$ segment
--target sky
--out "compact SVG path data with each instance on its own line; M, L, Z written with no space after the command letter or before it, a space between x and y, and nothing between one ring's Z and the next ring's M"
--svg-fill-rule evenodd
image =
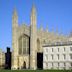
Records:
M0 48L4 51L6 51L6 47L8 47L12 48L12 17L14 8L16 8L18 16L18 23L20 26L23 22L24 23L28 25L30 25L30 15L32 7L33 3L34 4L36 8L37 18L37 26L39 29L41 25L42 27L43 25L44 31L48 25L48 31L50 32L54 31L55 33L56 31L60 34L61 33L65 35L68 35L72 30L72 0L0 0Z

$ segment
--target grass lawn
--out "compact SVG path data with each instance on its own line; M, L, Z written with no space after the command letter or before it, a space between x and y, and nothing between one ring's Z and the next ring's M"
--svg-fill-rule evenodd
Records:
M0 72L72 72L72 70L0 70Z

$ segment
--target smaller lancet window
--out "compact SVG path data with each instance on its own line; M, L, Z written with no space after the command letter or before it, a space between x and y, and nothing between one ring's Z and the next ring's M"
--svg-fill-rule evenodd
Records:
M51 54L52 60L54 59L53 54Z
M59 54L57 54L57 58L59 61Z

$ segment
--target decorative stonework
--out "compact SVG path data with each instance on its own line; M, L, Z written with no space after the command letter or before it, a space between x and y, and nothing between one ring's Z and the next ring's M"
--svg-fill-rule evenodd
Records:
M18 24L18 18L17 13L15 8L14 11L12 19L12 49L13 47L12 56L12 69L17 69L22 67L23 65L23 61L26 61L27 68L29 68L29 60L30 60L30 67L32 69L36 69L37 67L37 58L36 60L37 56L36 57L38 51L39 52L43 52L42 46L44 45L42 44L48 44L58 42L66 42L70 40L71 39L65 36L59 35L58 34L53 32L49 32L46 28L45 32L42 27L38 30L37 31L36 25L37 21L36 20L36 10L34 6L33 6L31 14L31 22L30 26L28 26L24 24L23 23L20 27ZM26 55L20 56L18 52L19 48L19 42L18 44L19 37L23 35L24 34L30 37L30 55L30 59L29 58L29 56Z

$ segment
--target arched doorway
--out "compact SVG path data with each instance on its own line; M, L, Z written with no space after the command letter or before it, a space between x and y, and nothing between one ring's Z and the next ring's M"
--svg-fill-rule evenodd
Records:
M24 61L23 65L23 69L26 69L26 62Z

